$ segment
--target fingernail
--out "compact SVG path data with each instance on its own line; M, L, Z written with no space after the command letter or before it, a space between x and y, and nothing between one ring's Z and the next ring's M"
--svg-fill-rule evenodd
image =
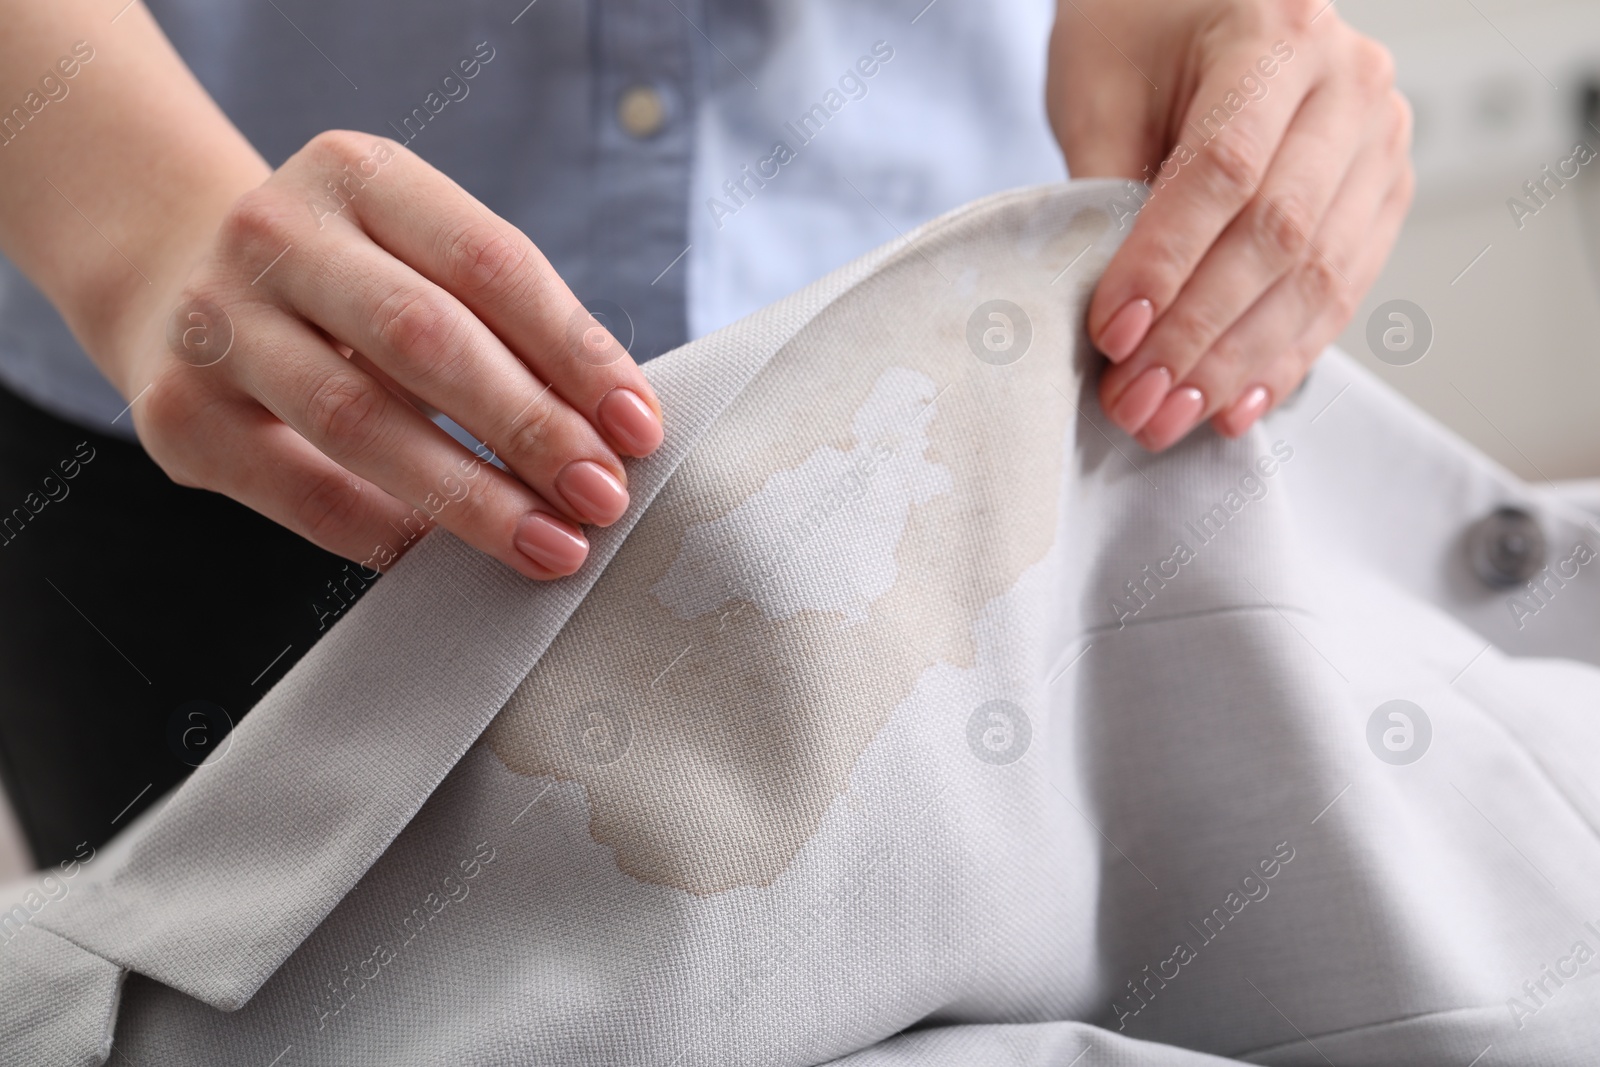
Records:
M1205 399L1200 390L1191 385L1174 390L1162 403L1160 407L1145 425L1139 436L1140 442L1153 451L1162 451L1183 437L1198 422L1205 407Z
M565 501L584 521L602 526L611 524L623 514L629 504L629 496L625 488L611 473L595 462L586 460L570 463L556 476L555 484Z
M1237 437L1246 432L1267 409L1270 395L1265 386L1257 385L1251 388L1227 411L1222 420L1224 433L1231 437Z
M542 513L535 512L527 515L520 521L514 535L514 545L527 557L546 569L561 575L571 574L583 563L588 551L588 543L577 529L564 521Z
M603 397L598 408L598 416L604 430L632 456L645 457L659 447L664 435L662 424L654 412L636 393L624 388L615 388Z
M1125 304L1112 318L1101 333L1098 347L1114 364L1123 361L1135 351L1144 338L1150 327L1154 317L1152 301L1146 299L1136 299Z
M1171 372L1162 365L1146 369L1123 393L1110 412L1111 420L1129 434L1137 433L1152 416L1170 390L1172 382Z

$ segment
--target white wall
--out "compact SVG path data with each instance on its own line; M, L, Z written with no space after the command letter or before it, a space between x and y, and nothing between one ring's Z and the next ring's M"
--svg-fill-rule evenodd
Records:
M1417 110L1416 162L1420 179L1417 200L1393 258L1339 343L1440 420L1526 479L1600 475L1600 163L1598 158L1519 230L1505 202L1546 165L1567 158L1579 137L1600 151L1600 132L1580 125L1578 99L1586 78L1600 86L1600 4L1530 0L1340 0L1336 7L1350 24L1384 41L1397 56L1398 79ZM1434 343L1426 358L1409 367L1389 367L1372 356L1365 339L1367 317L1379 303L1405 298L1423 307L1435 327ZM1461 273L1486 246L1490 249L1465 274Z

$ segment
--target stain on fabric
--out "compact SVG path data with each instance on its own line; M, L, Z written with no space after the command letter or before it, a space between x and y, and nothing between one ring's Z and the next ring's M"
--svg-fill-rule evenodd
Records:
M1096 251L1062 273L1108 226L1098 211L1053 223L1054 238L1017 234L1018 255L1038 265L1003 293L988 292L981 274L965 296L947 282L966 268L931 235L828 307L778 352L710 430L660 493L595 587L487 731L484 740L512 772L581 782L587 791L593 839L614 849L620 869L640 880L702 894L773 883L812 836L867 746L931 665L971 666L979 613L1049 551L1055 534L1067 430L1080 389L1077 278L1097 276ZM1026 356L1004 366L979 361L966 344L966 324L973 309L990 298L1012 301L1028 315L1033 338Z

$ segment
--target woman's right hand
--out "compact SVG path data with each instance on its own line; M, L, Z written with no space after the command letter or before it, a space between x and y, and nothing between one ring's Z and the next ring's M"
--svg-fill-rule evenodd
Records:
M408 149L373 135L331 131L320 135L231 207L215 235L139 299L102 362L129 401L136 428L148 452L176 482L226 494L333 552L381 569L404 551L423 526L435 523L530 578L547 579L575 572L588 552L579 524L608 525L622 515L628 501L621 455L646 456L663 438L659 403L639 368L615 339L587 312L530 240ZM491 449L507 470L480 461L429 420L423 406L445 413Z

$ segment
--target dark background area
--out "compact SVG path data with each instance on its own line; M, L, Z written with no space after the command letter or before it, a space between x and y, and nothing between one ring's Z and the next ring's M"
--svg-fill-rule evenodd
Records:
M349 578L343 562L221 495L175 486L137 445L63 423L0 388L0 520L11 518L0 537L0 774L39 866L71 857L81 841L96 848L179 782L320 635L317 607L336 607L326 583ZM76 477L65 479L61 462L78 460Z

